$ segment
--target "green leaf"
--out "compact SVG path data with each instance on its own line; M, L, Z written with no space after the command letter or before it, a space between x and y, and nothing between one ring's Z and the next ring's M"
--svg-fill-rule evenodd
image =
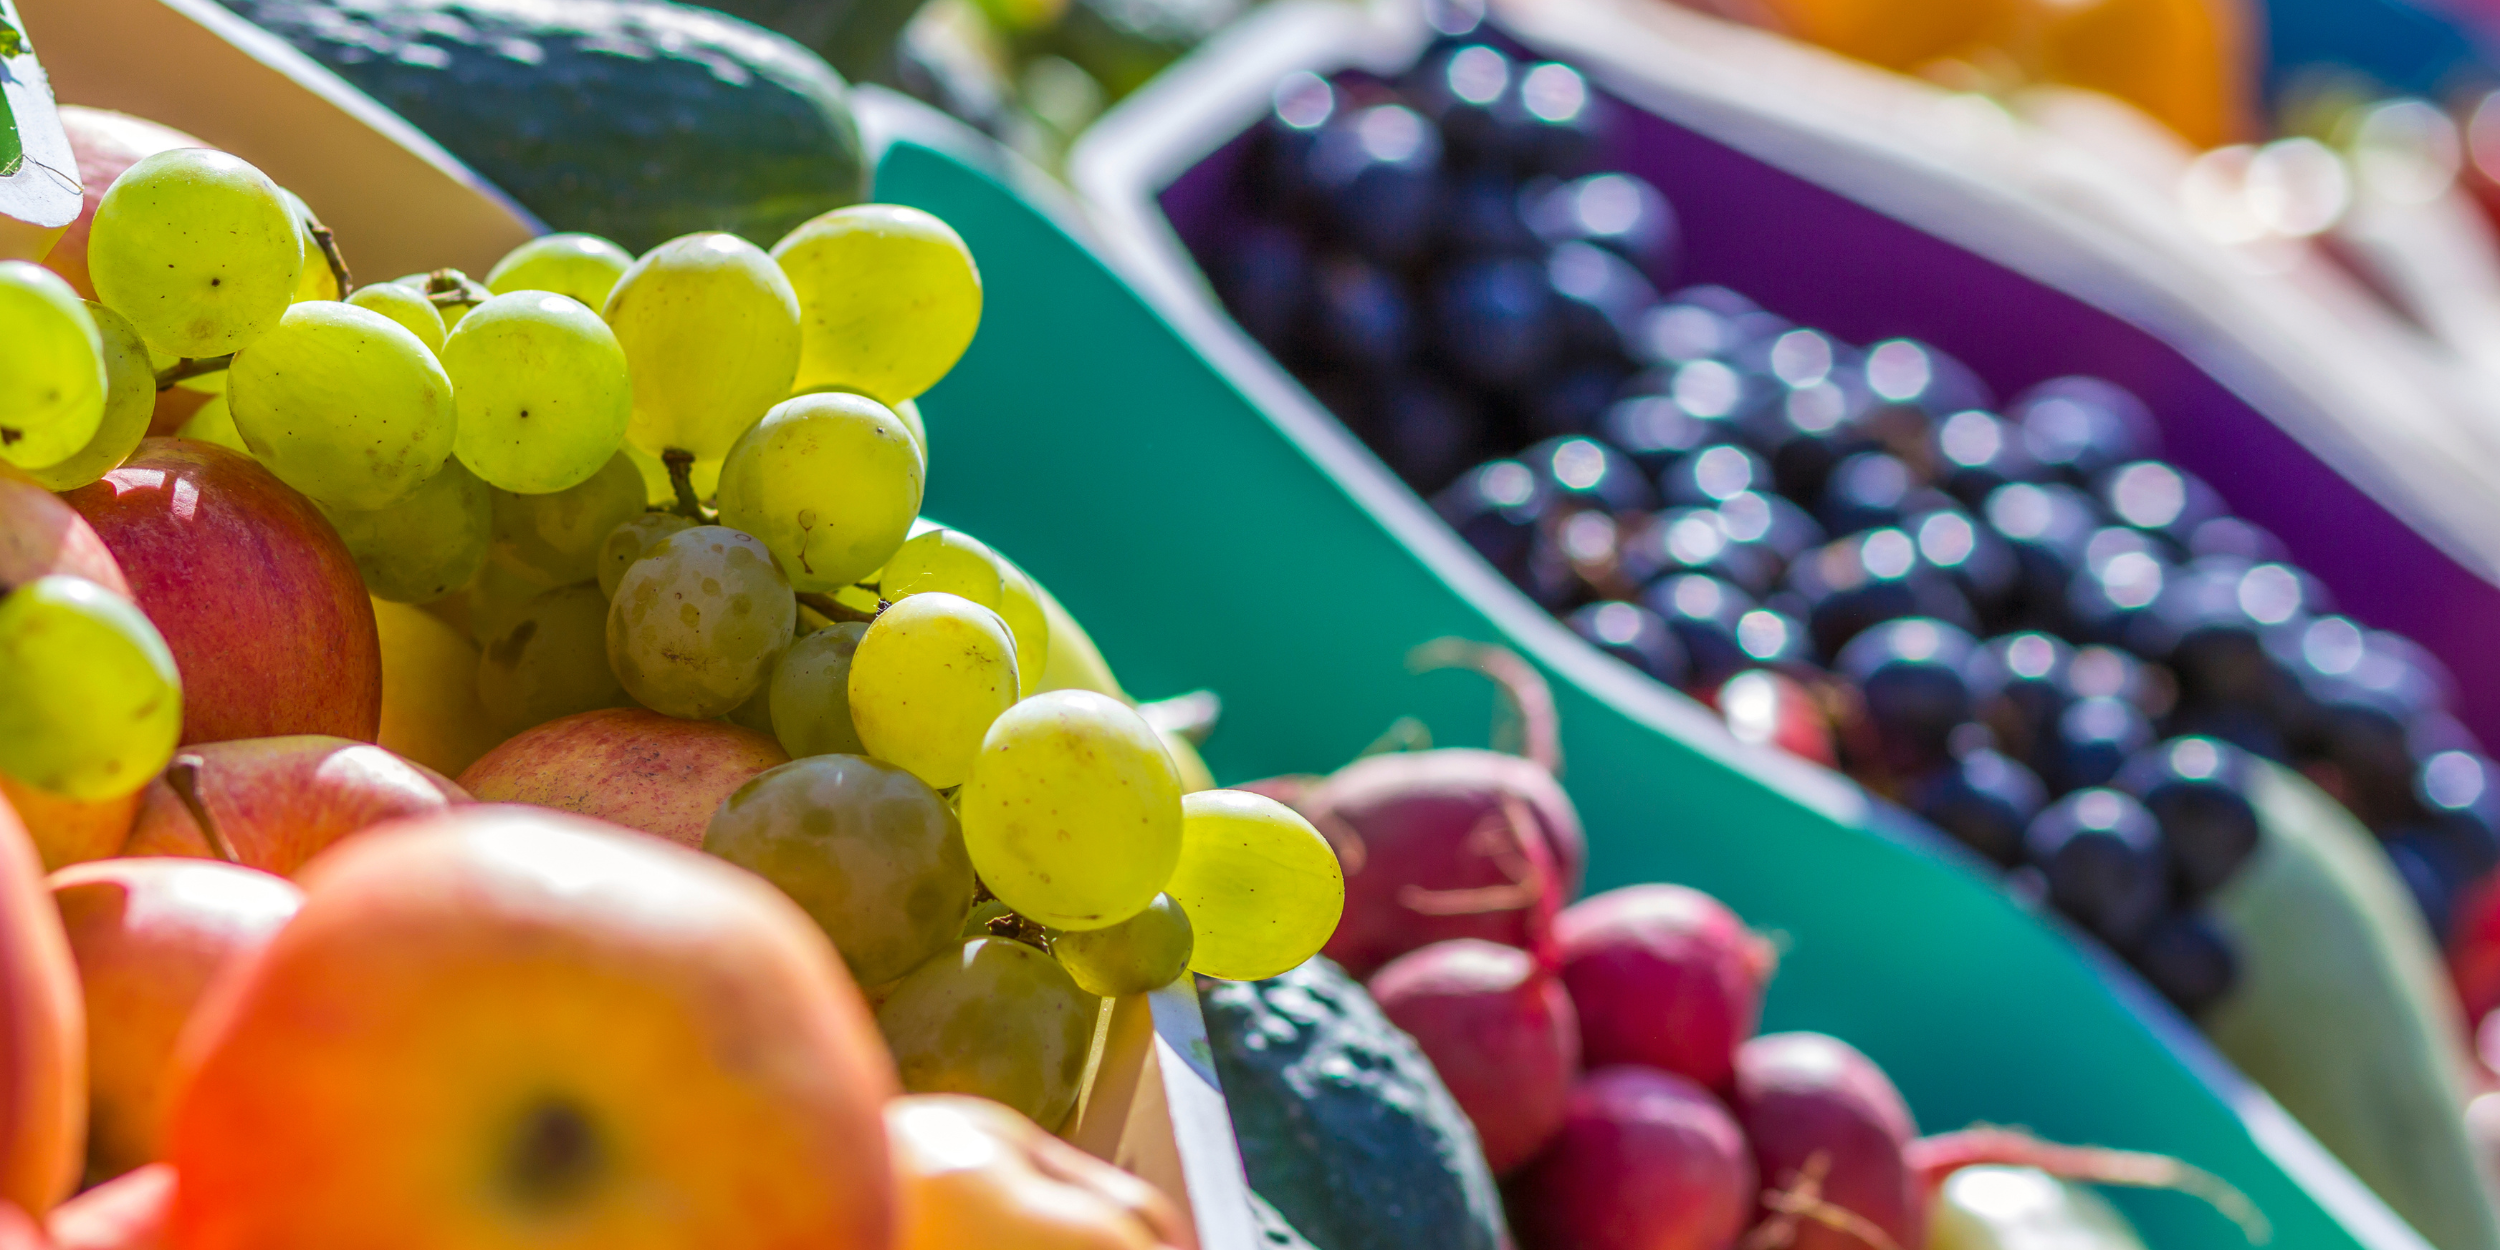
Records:
M0 58L7 58L25 54L29 49L22 33L4 17L0 17Z

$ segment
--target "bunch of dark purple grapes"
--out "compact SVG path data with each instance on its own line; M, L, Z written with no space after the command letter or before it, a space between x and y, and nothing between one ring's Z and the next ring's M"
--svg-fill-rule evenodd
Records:
M1240 321L1502 573L1589 641L1655 678L1707 699L1749 669L1779 673L1812 691L1846 769L2021 879L2124 956L2190 1013L2215 1001L2236 978L2234 953L2203 905L2257 845L2251 755L2298 766L2375 830L2434 931L2444 936L2463 894L2500 864L2500 771L2448 711L2449 678L2420 647L2342 616L2268 533L2229 514L2215 489L2157 458L2154 422L2134 395L2096 378L2045 381L2000 407L1970 369L1907 338L1859 348L1786 320L1719 286L1655 294L1678 260L1677 220L1664 194L1627 173L1592 172L1609 103L1566 65L1524 62L1491 43L1447 40L1400 78L1293 76L1251 144L1236 194L1252 220L1201 249L1220 294Z

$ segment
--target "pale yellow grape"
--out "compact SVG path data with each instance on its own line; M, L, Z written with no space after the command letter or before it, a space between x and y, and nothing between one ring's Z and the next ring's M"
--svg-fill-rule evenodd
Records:
M600 579L600 556L606 539L620 526L645 514L641 480L629 459L616 452L598 472L570 489L547 494L521 495L497 490L493 494L494 541L508 563L550 587Z
M155 627L129 602L84 578L57 574L35 578L0 597L0 713L0 771L47 793L84 801L118 798L140 788L167 764L179 737L182 718L181 684L172 655Z
M751 697L767 680L793 636L797 609L792 591L763 545L751 536L723 526L699 526L664 538L625 571L611 604L606 633L607 654L618 679L636 700L656 712L692 719L708 719L730 712Z
M924 420L915 400L907 399L887 406L902 423L921 452L925 467L928 457L928 445ZM793 398L801 395L827 393L842 393L865 394L856 388L847 386L826 385L813 387L803 387L794 393Z
M605 641L608 601L594 584L584 583L541 592L501 621L499 628L483 646L476 678L478 696L499 733L507 736L560 717L597 709L628 706L634 703L614 674L607 660Z
M432 602L473 581L485 562L493 531L492 491L454 459L402 501L375 511L323 510L352 555L372 597L412 604Z
M524 290L538 290L568 296L593 309L602 309L619 278L632 266L634 258L622 247L602 237L581 233L558 233L539 237L519 246L498 261L485 278L488 288L497 295Z
M1189 967L1202 975L1229 980L1260 980L1291 970L1318 953L1335 930L1343 910L1344 886L1339 859L1330 844L1302 816L1275 800L1246 791L1218 789L1189 794L1181 801L1184 816L1181 854L1165 889L1189 915L1196 940Z
M314 230L315 216L301 198L291 191L281 187L280 193L297 225L301 258L297 284L292 296L292 302L311 300L338 300L341 296L336 274L331 269Z
M1073 615L1036 579L1027 578L1041 606L1048 625L1049 650L1040 685L1041 690L1079 689L1092 690L1127 702L1127 696L1093 641Z
M57 492L74 489L96 480L126 459L149 430L157 392L148 354L135 328L123 316L100 304L89 301L84 305L94 320L101 338L108 380L107 400L96 432L82 449L61 462L28 471L44 487Z
M380 313L408 329L439 359L447 332L443 317L421 293L394 283L380 283L360 287L346 302Z
M103 418L110 383L102 338L94 318L70 284L48 270L22 261L0 261L0 460L26 469L51 465L75 455L95 437Z
M620 449L633 407L624 352L613 333L594 311L569 297L535 290L494 297L473 309L447 337L441 353L444 369L453 380L459 420L454 453L485 481L510 492L540 494L564 490L597 473Z
M302 232L280 189L258 169L229 154L199 147L156 152L127 168L101 197L92 220L88 254L89 273L101 302L128 316L151 346L173 356L199 359L235 352L276 327L294 297L303 260Z
M317 300L287 307L277 326L238 353L229 374L229 398L236 428L255 457L286 483L328 507L362 511L382 509L408 496L440 470L453 445L455 417L451 383L437 359L412 332L381 314L349 304Z
M626 569L650 547L666 537L695 526L698 522L675 513L641 511L614 526L598 548L595 561L597 583L604 595L612 597Z
M1040 600L1036 584L1018 567L1003 557L998 557L1002 580L1000 613L1016 639L1019 659L1020 697L1038 693L1049 662L1051 632L1048 617Z
M1182 849L1182 800L1178 778L1154 731L1137 712L1116 700L1086 691L1056 691L1021 700L994 721L979 748L959 797L959 812L974 865L992 892L1023 916L1066 931L1104 928L1132 917L1165 891ZM1196 908L1174 893L1196 923Z
M1148 907L1118 924L1101 929L1059 933L1052 941L1052 954L1082 990L1103 997L1119 997L1150 992L1172 983L1188 970L1193 944L1192 927L1183 909L1167 895L1158 895Z
M877 616L857 645L848 679L849 712L858 735L870 755L905 767L934 788L947 789L962 784L991 724L1016 701L1017 677L1012 636L1002 620L991 610L957 596L935 591L898 602Z
M921 210L890 204L866 204L833 210L799 226L777 244L773 253L797 294L803 325L797 380L798 386L846 385L893 404L916 397L940 380L964 354L978 325L982 299L981 278L961 238L941 220Z
M501 634L505 627L539 594L558 587L514 565L506 548L490 545L487 557L475 580L467 588L468 621L472 641L482 646Z
M798 397L775 406L733 446L724 462L719 485L719 504L723 521L763 539L798 589L811 592L836 591L875 571L900 549L923 498L924 476L921 456L897 418L879 402L856 394L827 393Z
M870 627L864 622L837 622L797 639L778 663L768 687L770 731L793 758L830 754L856 755L868 753L851 717L848 684L858 645Z
M789 762L752 777L724 800L709 822L701 849L764 877L805 909L831 940L859 985L879 985L896 980L939 953L959 946L958 931L972 907L974 878L956 820L941 797L904 769L855 755L822 755Z
M877 1010L877 1022L894 1057L902 1088L909 1093L959 1093L999 1101L1043 1125L1061 1124L1075 1107L1101 1001L1080 989L1047 953L1005 938L977 938L926 961L894 987Z
M878 574L878 588L882 598L898 602L917 593L940 592L958 595L998 612L1003 602L1002 562L984 542L962 531L940 527L915 535L894 551Z
M629 438L652 455L679 448L701 458L722 456L770 407L790 393L799 353L798 304L787 279L767 254L733 235L703 232L668 241L644 256L618 280L603 311L629 362L633 399Z
M220 393L205 403L181 424L174 433L177 437L212 443L245 455L251 454L234 425L228 398Z

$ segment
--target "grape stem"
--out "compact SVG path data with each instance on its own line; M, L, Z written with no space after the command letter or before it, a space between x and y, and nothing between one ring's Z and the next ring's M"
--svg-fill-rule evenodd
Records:
M345 300L354 290L352 277L332 230L316 218L310 221L310 229L334 279L340 300Z
M444 268L428 273L424 294L437 309L466 309L482 303L491 297L491 292L461 271L453 268Z
M183 358L156 375L156 389L160 392L170 389L183 380L225 371L231 366L234 356L230 354L206 358Z
M661 457L676 498L676 513L700 523L708 523L712 518L707 517L691 481L691 471L695 458L690 451L674 448L663 450Z
M878 608L872 611L852 607L820 592L801 592L796 596L799 603L817 612L832 622L872 623L888 604L880 598Z

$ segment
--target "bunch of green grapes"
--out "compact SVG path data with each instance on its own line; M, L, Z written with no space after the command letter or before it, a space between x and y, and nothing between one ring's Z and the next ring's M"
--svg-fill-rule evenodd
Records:
M324 512L354 558L369 592L378 598L403 603L431 603L473 582L485 562L492 537L494 516L490 489L454 458L402 500L378 510L362 511L324 508Z
M789 395L799 356L798 305L788 280L767 254L732 234L706 233L684 236L660 245L619 276L603 310L628 362L633 396L628 438L653 456L679 451L699 459L722 456L769 408Z
M1050 955L1021 941L983 936L921 964L888 993L877 1011L877 1022L894 1057L904 1090L914 1093L964 1093L999 1101L1048 1126L1063 1122L1075 1106L1101 1001L1080 988Z
M971 761L958 802L967 845L986 886L1018 913L1046 926L1071 931L1110 927L1139 913L1166 889L1183 846L1182 795L1175 770L1152 727L1127 704L1089 691L1052 691L1021 700L994 719ZM853 714L859 716L858 678L876 634L873 627L854 669ZM935 594L904 600L901 608Z
M47 466L73 457L95 437L101 425L110 385L103 340L94 316L68 283L49 271L22 261L0 262L0 343L7 351L0 359L0 460L26 469Z
M796 397L772 408L730 448L722 468L718 491L722 520L762 539L798 589L811 592L836 591L877 570L902 546L923 498L924 466L921 452L899 419L879 402L853 393L826 393Z
M719 717L749 700L764 683L794 636L797 609L793 591L761 543L744 533L722 526L695 526L654 543L621 577L606 622L606 654L618 680L640 704L665 714L693 719Z
M998 614L960 597L940 592L913 596L881 612L860 638L850 664L847 688L850 715L858 737L871 755L903 766L935 788L946 789L963 784L991 726L1017 702L1018 676L1013 638Z
M599 472L621 448L633 404L625 356L615 335L593 310L567 296L525 290L497 296L474 308L442 342L441 364L454 383L457 417L454 453L483 480L515 494L543 494L566 490Z
M40 790L84 802L117 798L135 791L166 766L179 739L183 717L180 679L170 651L156 628L130 602L85 578L56 574L34 578L0 597L0 714L0 770Z
M713 815L702 849L763 876L800 904L827 934L861 986L875 986L894 981L959 942L958 933L973 904L974 883L957 820L939 795L909 772L881 761L843 753L801 758L759 774L735 791Z
M254 456L288 485L330 508L371 512L398 503L438 473L452 452L456 421L452 383L437 358L414 333L384 315L352 304L322 301L286 307L276 325L237 353L228 374L228 398L235 427Z

